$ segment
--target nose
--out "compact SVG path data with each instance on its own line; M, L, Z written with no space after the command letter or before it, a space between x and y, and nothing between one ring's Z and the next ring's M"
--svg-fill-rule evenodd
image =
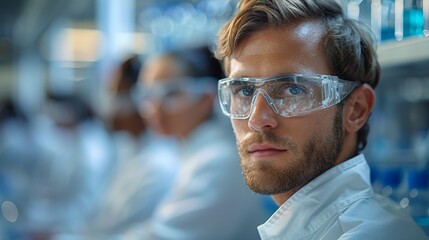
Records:
M259 132L268 130L268 129L272 128L276 128L278 125L276 114L268 103L263 94L258 94L256 97L252 111L248 121L248 126L249 128Z
M149 100L146 100L141 104L140 111L143 118L152 118L157 114L161 107L162 102L158 99L153 99Z

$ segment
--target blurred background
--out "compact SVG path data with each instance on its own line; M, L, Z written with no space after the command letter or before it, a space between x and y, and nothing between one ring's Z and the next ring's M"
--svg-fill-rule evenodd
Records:
M219 28L234 12L235 0L13 0L0 0L0 236L23 237L22 229L34 232L47 227L54 222L63 222L67 225L83 224L69 219L84 219L92 204L103 187L118 155L131 150L123 148L111 149L111 126L105 121L112 113L112 107L125 108L121 103L114 103L108 86L119 64L130 56L137 56L144 63L145 59L158 52L179 47L205 44L214 45ZM401 203L402 207L412 212L421 225L428 226L429 198L426 194L428 186L429 134L429 0L338 0L350 17L361 20L372 29L379 43L378 51L383 71L380 83L376 90L377 96L376 109L370 119L372 126L365 152L372 168L372 180L377 191Z

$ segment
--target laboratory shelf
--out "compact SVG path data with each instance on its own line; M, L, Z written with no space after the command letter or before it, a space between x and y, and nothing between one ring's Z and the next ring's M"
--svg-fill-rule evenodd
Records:
M378 48L378 55L380 63L383 68L389 68L403 65L407 65L416 63L429 62L429 37L411 37L413 38L408 38L401 41L397 41L383 42Z

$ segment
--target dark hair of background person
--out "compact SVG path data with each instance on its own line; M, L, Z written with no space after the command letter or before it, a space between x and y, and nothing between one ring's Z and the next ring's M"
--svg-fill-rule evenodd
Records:
M0 98L0 124L9 119L17 119L21 120L25 122L28 121L28 118L20 108L10 99L5 99L1 100Z
M71 94L58 94L48 93L45 108L45 113L47 114L55 120L57 124L66 127L72 127L77 125L87 120L93 119L95 116L95 114L89 103L81 97L77 95Z
M115 79L112 79L110 88L116 93L124 93L128 94L137 84L140 71L140 67L142 66L142 63L137 55L132 55L124 60L124 61L120 63L117 74Z
M218 59L216 59L213 52L206 46L187 49L174 50L165 56L173 58L181 67L182 72L185 76L190 77L198 78L203 77L212 77L214 81L217 85L217 81L225 76L220 63Z
M132 55L124 60L119 66L115 74L110 83L110 89L117 101L123 101L124 97L128 105L125 107L129 110L126 112L121 112L121 109L116 109L112 117L108 121L109 128L115 131L120 130L126 131L137 137L146 130L146 125L138 112L138 108L132 100L131 94L133 89L137 86L140 70L142 63L140 59L137 55Z
M375 38L367 27L355 20L347 18L339 4L332 0L290 0L286 1L282 0L246 0L241 2L238 6L239 10L236 17L232 19L221 29L218 41L218 48L216 54L217 58L222 61L224 69L228 76L229 72L230 58L241 40L255 32L268 27L275 27L280 29L284 26L298 21L310 19L320 19L324 24L326 31L323 41L323 45L333 74L344 80L357 81L368 84L375 88L380 78L380 67L375 49L376 43ZM356 151L359 152L365 148L369 131L369 125L368 122L357 132L357 142ZM342 107L345 100L338 107Z

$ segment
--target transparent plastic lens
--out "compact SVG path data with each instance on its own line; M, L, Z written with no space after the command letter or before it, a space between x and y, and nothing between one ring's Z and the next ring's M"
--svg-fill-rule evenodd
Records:
M147 86L139 85L133 94L133 98L142 111L144 112L148 109L152 109L155 102L159 102L164 110L171 111L183 105L200 99L201 96L206 93L215 94L216 90L216 79L209 77L191 78L193 77L183 77L181 78L164 80L151 86Z
M223 111L227 116L238 119L244 119L249 117L253 109L254 103L258 95L262 95L275 113L285 117L289 117L301 115L337 104L349 94L360 83L342 80L337 77L328 75L311 75L291 74L268 78L229 78L223 79L219 82L218 87L220 104Z

